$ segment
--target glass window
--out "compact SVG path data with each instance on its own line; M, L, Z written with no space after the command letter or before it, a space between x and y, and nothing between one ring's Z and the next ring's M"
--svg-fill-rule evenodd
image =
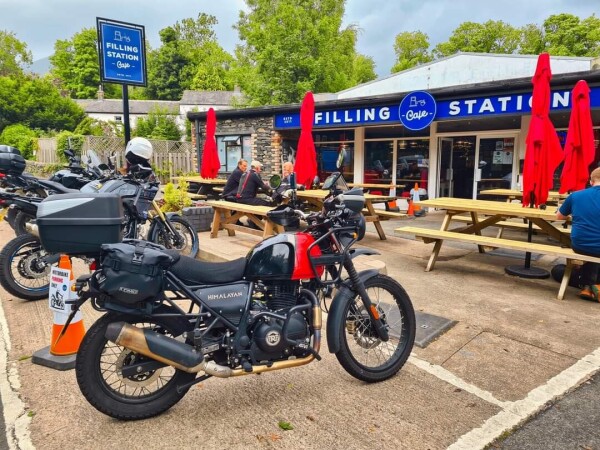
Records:
M429 155L429 139L406 139L398 141L396 168L396 180L397 184L404 184L407 192L414 187L415 182L419 183L419 188L428 189Z
M237 166L238 161L242 158L246 159L250 161L251 157L250 136L232 135L234 136L216 136L219 158L221 165L220 172L232 172Z
M313 131L313 135L315 143L320 142L333 142L354 141L354 130L324 130L318 129Z
M514 138L481 138L479 145L479 155L478 168L481 172L481 177L478 186L478 190L497 188L510 188L511 186L514 155Z
M344 142L337 144L316 144L315 148L317 156L317 168L320 181L324 181L331 173L338 171L342 172L345 180L348 182L354 182L354 147L352 142Z
M393 167L393 140L387 140L385 141L370 141L365 142L364 183L385 184L390 184L392 181Z

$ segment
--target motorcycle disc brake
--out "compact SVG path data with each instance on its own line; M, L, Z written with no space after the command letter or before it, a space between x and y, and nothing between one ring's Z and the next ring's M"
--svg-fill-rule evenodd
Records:
M123 383L128 386L138 388L148 386L155 382L160 375L162 368L137 374L130 377L122 377L122 368L134 364L142 362L143 356L131 350L124 348L117 359L116 364L117 373L121 376Z
M18 270L21 276L30 279L35 279L42 278L48 276L50 270L50 266L40 261L40 260L43 255L38 252L33 252L20 260L18 264Z

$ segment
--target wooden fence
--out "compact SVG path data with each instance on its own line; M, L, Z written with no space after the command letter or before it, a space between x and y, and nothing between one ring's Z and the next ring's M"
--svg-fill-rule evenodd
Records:
M162 140L150 140L153 146L152 165L161 177L170 179L177 175L184 174L196 173L198 169L196 152L191 143L187 142ZM106 162L109 155L114 154L118 165L122 165L124 160L124 143L122 138L98 136L85 136L82 150L82 154L88 150L92 150L97 153L102 162ZM38 140L39 148L36 154L36 162L48 164L55 164L60 162L56 153L57 143L56 138L42 138Z

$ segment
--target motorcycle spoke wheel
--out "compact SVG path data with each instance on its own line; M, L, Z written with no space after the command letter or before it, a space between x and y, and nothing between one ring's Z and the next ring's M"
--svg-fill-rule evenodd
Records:
M28 300L37 300L47 298L49 291L50 266L41 259L48 255L43 249L38 238L28 234L24 234L13 239L0 251L0 283L7 292L20 298Z
M386 343L379 338L361 298L357 295L347 301L344 309L343 320L339 325L340 346L336 356L346 371L357 378L369 382L383 381L397 373L406 361L413 347L415 335L415 321L414 310L407 293L395 280L383 275L378 275L367 280L365 286L372 304L376 307L389 335L389 339Z
M92 325L81 344L76 361L76 377L82 393L93 406L103 413L115 418L125 420L135 420L155 416L165 411L178 402L186 394L187 388L178 392L177 387L193 380L197 374L190 374L176 369L170 366L159 367L135 374L127 377L123 376L122 370L128 366L152 360L107 340L105 336L106 328L109 323L123 320L135 326L155 331L170 337L176 337L182 333L183 329L173 321L158 318L148 321L108 313Z
M160 244L169 249L177 250L182 255L195 258L199 249L198 235L188 222L184 219L178 216L174 216L168 219L177 234L173 235L166 227L160 227L160 228L153 242Z

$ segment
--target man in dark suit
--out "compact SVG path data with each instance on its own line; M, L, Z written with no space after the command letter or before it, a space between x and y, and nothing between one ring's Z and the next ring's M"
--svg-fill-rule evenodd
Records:
M228 178L223 190L222 196L225 200L232 201L237 201L236 196L238 189L240 180L243 174L246 172L248 165L247 161L244 159L240 159L237 166Z
M250 169L244 174L240 180L237 195L237 201L243 204L269 206L270 202L262 198L257 198L257 193L262 192L267 194L271 194L271 189L262 179L260 174L263 165L259 161L253 160L250 165Z

